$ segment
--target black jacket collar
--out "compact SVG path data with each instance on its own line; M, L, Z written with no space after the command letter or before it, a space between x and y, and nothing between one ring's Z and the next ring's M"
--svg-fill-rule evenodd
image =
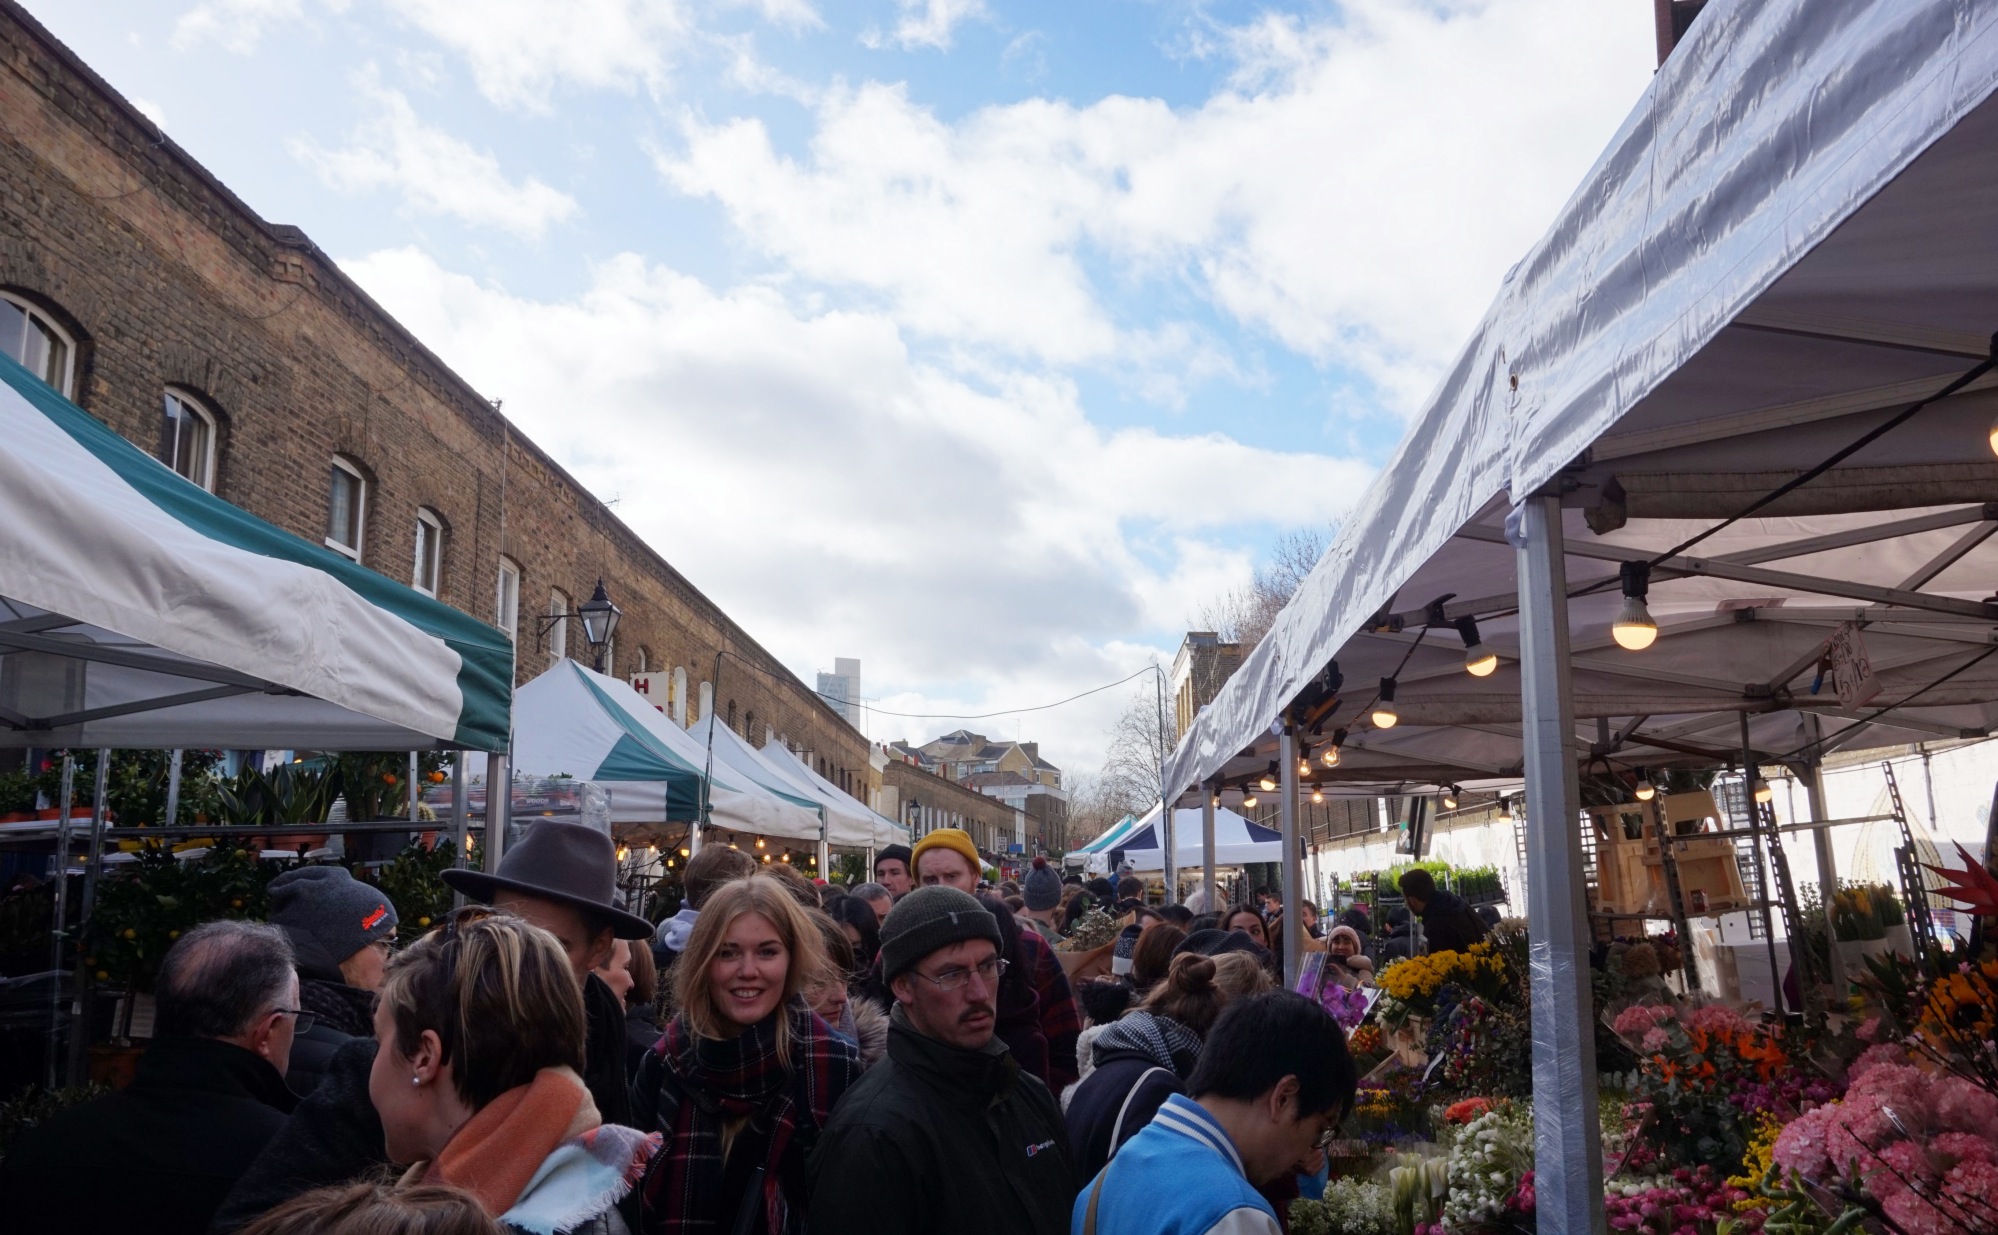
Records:
M899 1004L892 1010L886 1051L897 1067L908 1071L946 1095L981 1106L1004 1097L1012 1090L1020 1069L1002 1040L995 1034L982 1050L965 1050L921 1034L910 1022Z
M139 1062L131 1088L159 1090L191 1090L248 1098L289 1114L298 1102L275 1067L261 1055L231 1043L205 1038L155 1038Z

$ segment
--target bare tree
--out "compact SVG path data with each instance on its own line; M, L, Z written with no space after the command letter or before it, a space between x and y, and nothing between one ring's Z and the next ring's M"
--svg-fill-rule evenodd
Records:
M1135 813L1119 779L1100 773L1076 775L1070 794L1067 844L1070 850L1100 836L1128 814Z
M1282 534L1272 547L1269 561L1257 568L1249 583L1207 601L1194 616L1195 627L1215 631L1224 641L1242 643L1245 654L1267 634L1278 615L1329 547L1330 528L1307 528Z

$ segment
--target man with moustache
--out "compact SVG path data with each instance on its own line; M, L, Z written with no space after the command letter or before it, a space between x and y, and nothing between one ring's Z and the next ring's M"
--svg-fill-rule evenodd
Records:
M949 1229L955 1235L1058 1235L1065 1231L1077 1184L1060 1108L1042 1081L1021 1069L996 1035L998 986L1006 968L998 921L967 892L935 884L911 891L890 911L881 935L882 976L895 996L886 1056L845 1094L810 1158L810 1228L828 1234L862 1231L875 1235L922 1235Z

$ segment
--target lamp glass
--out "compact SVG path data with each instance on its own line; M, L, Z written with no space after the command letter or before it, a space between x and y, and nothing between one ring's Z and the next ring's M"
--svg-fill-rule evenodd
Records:
M1614 641L1625 650L1640 651L1650 647L1658 635L1658 627L1641 598L1626 596L1610 630Z
M1326 748L1320 758L1326 767L1336 767L1340 764L1341 755L1339 746L1335 745Z
M1244 797L1242 804L1245 809L1253 809L1257 803L1257 797L1252 793Z
M1765 779L1757 779L1754 785L1753 794L1755 802L1759 804L1765 804L1773 800L1773 789Z
M1399 719L1398 713L1388 704L1382 703L1371 712L1371 720L1375 727L1381 729L1387 729L1395 727L1398 723Z
M1311 799L1315 803L1322 803L1324 800L1323 790L1314 788Z
M622 616L621 610L609 599L603 583L600 578L590 599L578 607L578 614L582 619L586 640L592 648L601 648L609 643Z
M1277 786L1276 780L1272 776L1265 774L1258 783L1260 788L1266 792L1274 791Z
M1656 795L1656 787L1647 779L1642 779L1637 782L1634 791L1636 798L1640 801L1651 801Z
M1486 677L1494 673L1498 665L1497 655L1481 644L1466 649L1465 664L1467 672L1476 677Z

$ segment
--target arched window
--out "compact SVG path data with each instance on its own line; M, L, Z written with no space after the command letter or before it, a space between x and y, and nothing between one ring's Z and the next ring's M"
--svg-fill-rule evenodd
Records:
M548 647L551 660L560 660L567 655L568 615L572 610L569 597L559 589L551 589L547 613L555 620L551 623L548 633Z
M341 456L334 456L330 462L328 516L325 545L358 562L361 558L365 526L367 495L367 482L358 465Z
M736 729L737 719L737 704L732 700L727 703L726 718L726 722L729 728Z
M649 672L649 651L646 646L640 645L637 652L637 661L635 673L642 674Z
M756 731L757 719L753 710L748 710L745 715L742 735L753 744L757 743L758 736Z
M442 518L429 508L418 508L414 532L414 558L412 584L417 591L435 597L440 588L442 549L445 534Z
M214 492L217 435L215 415L190 392L168 386L163 395L163 419L161 427L160 459L178 474L206 490Z
M45 314L27 302L9 294L0 293L0 351L21 364L66 398L72 395L74 345L70 337Z

